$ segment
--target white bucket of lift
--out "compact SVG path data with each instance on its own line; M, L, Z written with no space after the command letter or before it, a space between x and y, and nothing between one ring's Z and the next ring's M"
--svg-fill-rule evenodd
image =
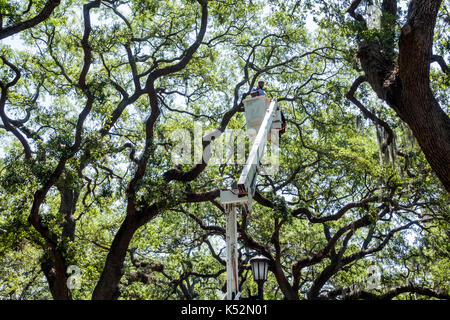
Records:
M243 100L245 111L246 123L248 136L249 135L253 141L258 132L265 115L269 107L270 101L266 96L258 96L256 97L250 98ZM272 129L281 130L281 114L279 109L275 114L275 118L272 123ZM267 138L269 142L271 139L271 132L269 131Z
M247 133L251 136L256 136L257 133L263 120L270 103L270 100L265 96L257 96L257 97L245 99L243 102L244 103L246 122L247 129Z

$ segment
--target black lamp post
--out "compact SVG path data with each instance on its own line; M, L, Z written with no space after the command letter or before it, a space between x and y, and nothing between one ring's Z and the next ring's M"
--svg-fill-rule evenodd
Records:
M258 284L258 298L259 300L263 300L263 286L265 281L267 280L268 268L270 260L262 255L258 255L250 259L250 262L253 274L254 281Z

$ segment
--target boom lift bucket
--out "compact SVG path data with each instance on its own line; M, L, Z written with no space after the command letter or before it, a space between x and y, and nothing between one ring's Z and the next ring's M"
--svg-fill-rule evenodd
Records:
M245 111L246 123L247 129L247 133L253 141L256 136L271 102L266 96L255 96L257 97L250 98L243 100ZM281 111L278 107L277 109L272 122L271 129L281 130L282 126ZM268 142L271 140L271 136L270 131L267 137Z

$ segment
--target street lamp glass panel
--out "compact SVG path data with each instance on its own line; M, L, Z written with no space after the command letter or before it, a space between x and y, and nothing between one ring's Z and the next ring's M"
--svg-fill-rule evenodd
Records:
M260 261L259 266L259 273L260 277L259 280L264 280L264 282L267 278L266 273L266 263L261 263Z
M256 281L266 281L267 279L267 275L268 269L269 259L263 256L259 255L260 256L256 256L251 259L250 260L251 265L254 279Z

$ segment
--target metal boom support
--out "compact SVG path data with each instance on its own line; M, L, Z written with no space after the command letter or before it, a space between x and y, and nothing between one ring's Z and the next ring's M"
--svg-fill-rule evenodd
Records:
M239 299L240 295L238 281L238 270L236 214L237 209L241 206L247 210L251 211L252 198L254 194L258 169L261 160L263 156L266 143L267 137L272 127L272 123L276 115L277 107L277 102L274 98L269 105L252 146L249 156L238 181L237 186L233 186L231 190L221 190L220 196L222 205L224 205L227 216L226 236L227 254L227 293L225 297L227 300Z
M264 153L265 146L266 144L267 136L272 126L272 124L277 108L277 102L274 98L270 104L262 122L257 135L251 149L249 156L241 174L238 183L238 188L240 196L248 194L249 190L251 191L251 195L253 196L256 179L257 171Z

